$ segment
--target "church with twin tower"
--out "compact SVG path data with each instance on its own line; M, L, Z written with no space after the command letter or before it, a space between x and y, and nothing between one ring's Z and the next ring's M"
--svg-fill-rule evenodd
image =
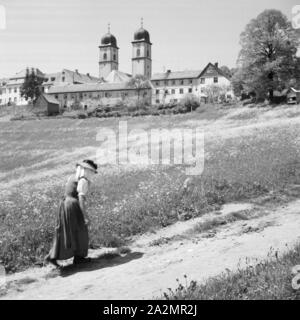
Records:
M148 31L143 28L143 20L141 26L134 34L134 39L132 42L132 76L138 75L142 75L151 80L152 73L152 69L151 48L152 44L150 41L150 36ZM115 36L110 32L110 26L108 26L108 33L103 36L101 40L101 44L99 47L100 52L99 65L99 78L105 79L113 70L119 71L119 49L117 45L117 41Z

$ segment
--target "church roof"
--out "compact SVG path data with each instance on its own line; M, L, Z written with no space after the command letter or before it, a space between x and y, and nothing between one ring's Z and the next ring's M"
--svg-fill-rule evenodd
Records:
M131 75L128 74L120 71L118 70L112 70L109 74L105 79L106 82L109 83L122 83L127 82L131 79Z

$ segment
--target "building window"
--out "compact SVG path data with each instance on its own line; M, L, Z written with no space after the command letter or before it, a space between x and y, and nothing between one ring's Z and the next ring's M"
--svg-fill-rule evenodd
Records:
M218 77L214 77L214 83L218 83Z
M175 94L175 89L172 89L171 92L173 94Z
M157 80L156 82L156 86L159 86L159 82Z
M188 92L191 93L192 93L192 88L189 88Z
M55 81L55 77L51 77L51 81Z
M180 83L182 85L184 85L184 80L181 80Z
M64 82L65 81L65 77L62 77L62 82Z
M175 85L176 84L175 80L172 80L172 85Z
M107 60L107 53L104 53L103 56L103 60Z
M17 93L17 88L14 88L14 93Z
M159 94L159 90L156 90L156 94Z
M107 99L109 96L108 91L107 93L106 91L104 95Z
M160 102L159 98L158 100L157 98L156 103L159 104Z
M89 93L89 98L92 98L92 93Z
M67 94L65 94L64 97L64 99L67 99Z
M139 58L140 54L140 49L137 49L137 55Z
M201 84L205 84L205 78L201 78L200 81Z
M113 55L113 60L116 61L116 54Z
M58 99L58 95L55 95L55 98Z
M149 50L147 50L147 57L149 57L150 53L149 54Z
M9 95L11 93L11 89L9 89L8 91Z
M184 93L182 88L180 88L180 94L183 94Z
M168 85L168 81L166 79L164 82L164 85Z
M168 94L168 90L165 90L165 95L167 95Z

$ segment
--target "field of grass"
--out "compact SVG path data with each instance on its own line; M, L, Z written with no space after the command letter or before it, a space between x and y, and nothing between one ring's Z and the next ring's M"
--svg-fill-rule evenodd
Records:
M293 269L299 264L300 256L300 243L293 250L291 250L279 258L274 252L270 251L268 259L253 266L249 262L247 268L238 268L238 270L233 272L228 270L220 275L209 279L204 284L199 284L195 281L188 281L186 276L186 283L183 284L178 281L178 289L166 291L161 298L169 300L261 300L300 300L300 291L292 288L292 280L296 281L296 277L297 273L293 274Z
M284 193L292 183L300 183L299 145L300 141L299 112L296 107L283 107L276 109L219 109L213 106L208 110L188 114L172 116L128 118L128 129L175 128L187 128L203 127L205 135L205 167L202 175L194 177L194 188L188 192L182 187L186 177L184 165L154 166L144 166L124 165L120 166L106 165L101 167L92 187L88 203L88 211L92 222L90 228L91 247L96 248L100 246L120 246L129 243L131 236L168 225L178 220L178 213L188 212L193 216L198 216L227 202L249 199L268 192ZM59 201L63 195L66 179L74 170L76 162L89 157L94 158L101 143L96 140L97 131L102 127L116 128L120 119L96 119L92 118L83 120L57 119L2 122L0 128L1 161L0 166L1 187L0 202L0 259L8 271L16 271L40 262L50 248Z

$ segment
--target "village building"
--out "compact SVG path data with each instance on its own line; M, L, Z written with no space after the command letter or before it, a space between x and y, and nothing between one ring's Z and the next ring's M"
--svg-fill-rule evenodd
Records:
M39 69L35 68L29 68L21 71L9 78L4 82L2 82L2 86L0 86L0 105L23 105L27 104L27 102L24 97L21 97L21 88L24 82L26 75L28 69L30 73L32 69L40 80L43 81L44 75Z
M33 109L35 113L47 114L49 116L58 114L60 112L60 108L59 101L53 96L48 94L42 93L35 102L34 104L34 108Z
M206 100L210 86L217 86L223 89L228 98L233 96L230 79L218 68L218 63L214 64L210 63L202 70L173 72L170 70L164 73L158 73L153 75L151 81L154 87L153 98L153 102L157 104L174 103L178 102L187 94L192 94L201 99Z
M130 105L131 102L136 100L138 96L136 89L129 86L127 82L120 82L116 83L106 83L84 84L78 85L56 86L49 89L48 94L53 95L59 102L61 109L84 109L86 110L92 107L111 106L122 104ZM147 89L143 89L139 91L139 95L144 101L150 105L151 103L152 88Z
M47 93L52 86L62 86L74 84L95 83L100 82L99 78L91 76L90 74L83 74L78 72L78 70L73 71L65 69L64 68L61 72L45 74L40 70L36 68L28 68L21 71L15 75L7 79L2 79L0 82L0 105L26 105L27 103L24 97L21 97L21 88L25 80L27 70L31 73L32 69L41 81L41 91Z

